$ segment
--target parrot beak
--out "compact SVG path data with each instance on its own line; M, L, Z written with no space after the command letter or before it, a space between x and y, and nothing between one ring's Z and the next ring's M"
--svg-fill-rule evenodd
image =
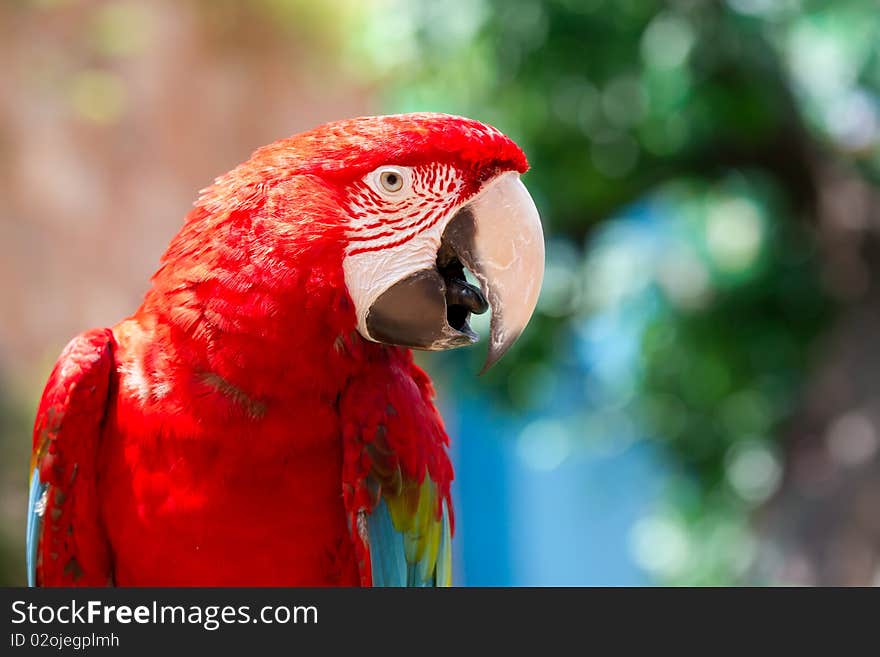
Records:
M492 309L488 354L481 373L487 371L513 344L525 328L534 311L542 284L544 269L544 244L541 224L535 204L516 172L504 174L494 181L454 216L444 231L440 255L451 252L474 274Z
M470 313L483 314L491 305L490 339L488 353L481 374L493 365L513 344L527 325L536 305L544 274L544 244L541 224L535 204L516 172L506 172L492 180L473 198L455 212L443 228L434 267L420 269L396 282L379 295L370 306L365 318L365 328L371 340L429 350L447 349L477 342L478 337L468 324ZM467 282L464 275L465 267L473 273L480 285L479 289Z

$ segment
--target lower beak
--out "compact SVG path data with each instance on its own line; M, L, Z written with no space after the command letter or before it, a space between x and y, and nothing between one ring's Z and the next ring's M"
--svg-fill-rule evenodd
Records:
M482 314L491 305L490 339L487 357L481 373L493 365L513 344L525 328L536 306L544 271L544 245L540 219L533 200L516 172L506 172L490 182L449 221L442 235L435 268L420 270L398 282L381 294L371 306L366 322L370 337L374 340L429 350L447 349L475 342L478 338L467 323L470 313ZM479 282L480 290L466 282L463 270L466 266Z

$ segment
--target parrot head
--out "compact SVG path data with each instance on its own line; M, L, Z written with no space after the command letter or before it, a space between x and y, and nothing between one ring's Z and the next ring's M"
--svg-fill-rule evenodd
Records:
M535 308L544 272L544 245L539 214L519 175L529 168L524 154L514 142L493 127L462 117L427 113L358 118L330 123L259 149L250 160L217 181L199 201L202 206L228 207L232 196L240 208L261 195L268 198L268 213L289 224L312 224L311 238L314 243L331 234L338 244L345 287L353 305L357 331L368 341L426 350L442 350L474 343L479 339L468 323L471 313L485 313L491 306L490 343L484 371L502 356L523 331ZM300 194L284 189L295 181L311 181L320 190L321 213L307 211ZM468 269L479 283L479 288L466 280L464 270Z

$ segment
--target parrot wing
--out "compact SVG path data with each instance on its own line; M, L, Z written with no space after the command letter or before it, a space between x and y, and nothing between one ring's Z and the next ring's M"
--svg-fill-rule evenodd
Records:
M100 433L106 410L111 376L114 366L113 351L114 339L110 329L94 329L74 338L63 351L51 374L41 400L34 428L29 495L26 544L28 585L105 585L112 582L109 548L99 517L96 483L96 457Z
M449 489L452 477L452 468L446 453L448 438L432 400L433 389L427 376L411 362L409 354L388 366L378 367L351 381L340 401L345 445L343 492L359 562L362 584L377 586L449 586L451 582L451 537L453 522Z

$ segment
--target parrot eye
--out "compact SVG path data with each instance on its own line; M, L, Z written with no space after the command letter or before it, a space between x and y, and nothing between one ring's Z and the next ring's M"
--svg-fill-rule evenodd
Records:
M386 192L393 193L399 192L404 187L404 174L401 170L394 168L388 168L380 171L379 174L378 179L381 186Z

